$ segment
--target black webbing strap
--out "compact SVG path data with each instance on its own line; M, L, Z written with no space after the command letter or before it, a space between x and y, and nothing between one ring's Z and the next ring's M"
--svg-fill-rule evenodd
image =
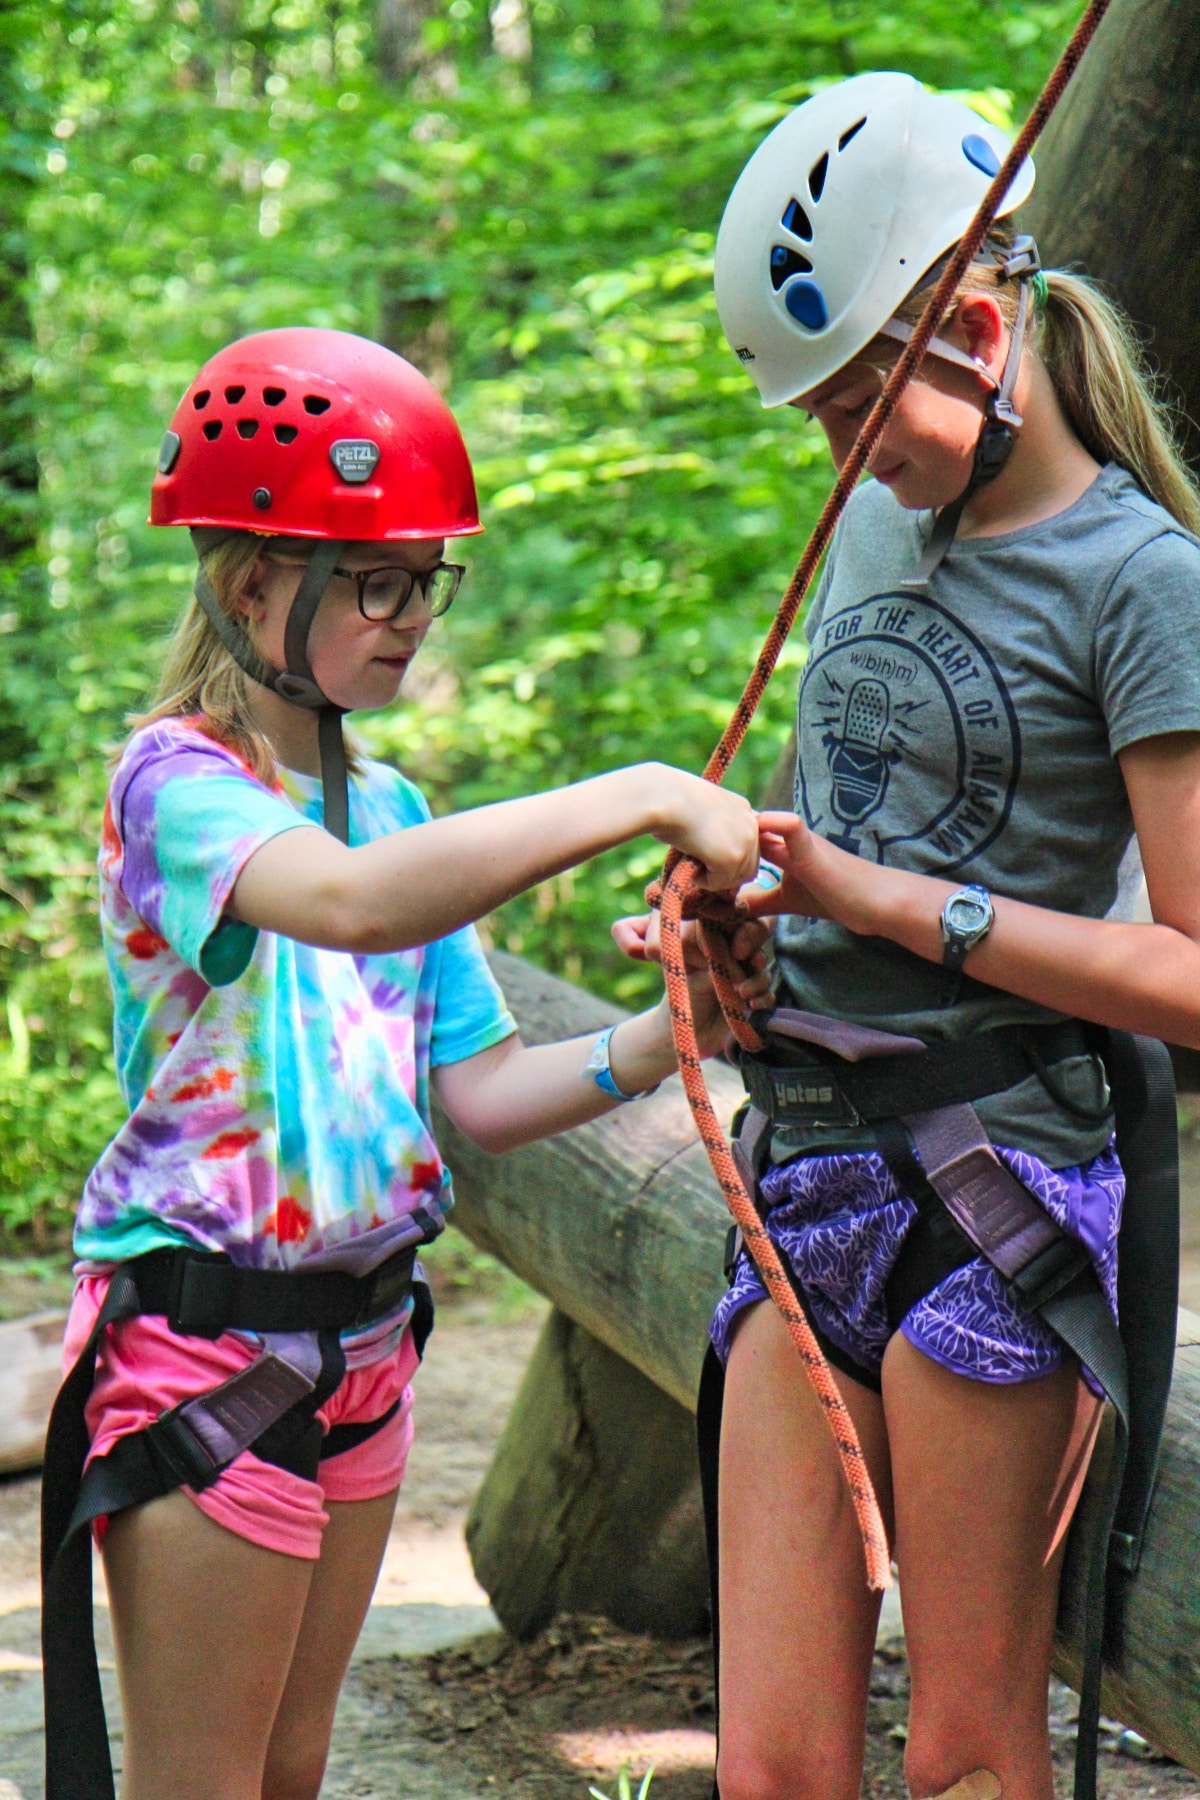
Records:
M134 1283L138 1298L136 1312L162 1314L174 1332L213 1339L230 1329L270 1332L344 1330L369 1323L402 1305L411 1290L417 1245L400 1250L364 1277L333 1269L314 1272L251 1269L235 1265L227 1255L185 1249L153 1251L121 1266L109 1287L110 1298L122 1275Z
M402 1404L402 1398L397 1398L385 1412L372 1420L340 1424L330 1427L324 1436L319 1453L319 1461L323 1462L346 1453L368 1441L385 1427L398 1413Z
M96 1658L91 1598L91 1546L89 1534L73 1526L83 1471L90 1445L84 1411L94 1383L96 1352L101 1335L110 1324L135 1316L142 1309L134 1276L119 1268L112 1277L96 1326L55 1398L46 1438L41 1499L42 1635L47 1800L112 1800L114 1790L103 1701Z
M342 725L343 709L327 704L318 714L318 744L321 769L323 801L323 822L325 830L344 844L349 844L349 806L348 773Z
M719 1680L720 1653L719 1630L719 1478L720 1444L726 1371L710 1341L703 1361L696 1411L696 1429L710 1597L714 1692L714 1730L719 1734L720 1703ZM721 1800L715 1774L711 1800Z
M921 1113L1003 1092L1058 1061L1091 1053L1082 1028L1075 1020L1042 1026L1026 1025L1002 1026L964 1040L932 1044L921 1053L880 1056L852 1063L807 1045L795 1050L776 1037L762 1054L737 1057L751 1102L778 1125L849 1122L875 1123L910 1113Z
M311 625L333 570L345 548L345 540L316 540L285 623L285 671L279 671L259 656L247 636L224 611L203 565L198 569L193 595L227 650L247 675L291 703L318 712L318 738L322 776L325 829L344 843L349 843L348 778L342 727L343 709L332 704L315 682L306 650ZM229 533L192 531L202 557Z

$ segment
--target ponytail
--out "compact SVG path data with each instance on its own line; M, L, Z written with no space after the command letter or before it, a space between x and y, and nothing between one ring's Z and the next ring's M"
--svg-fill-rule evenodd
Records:
M1087 278L1057 270L1045 272L1046 297L1044 309L1039 309L1035 342L1071 426L1089 453L1102 463L1111 461L1123 467L1145 491L1189 531L1200 536L1200 486L1183 458L1170 409L1157 394L1140 346L1125 315Z

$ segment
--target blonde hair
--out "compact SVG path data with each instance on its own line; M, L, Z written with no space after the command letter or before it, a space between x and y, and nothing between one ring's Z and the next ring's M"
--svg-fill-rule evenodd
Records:
M1200 486L1183 458L1172 410L1160 394L1129 320L1092 280L1066 271L1045 271L1044 300L1033 312L1029 342L1043 362L1069 424L1096 461L1117 463L1185 529L1200 536ZM971 293L988 293L997 300L1010 329L1016 317L1018 287L995 262L971 263L952 303ZM928 285L911 293L897 310L897 316L912 324L919 318L930 292ZM988 241L1002 256L1012 247L1014 228L1008 220L997 222Z
M126 719L131 732L164 719L199 715L203 730L236 753L262 783L272 787L278 779L278 762L273 746L254 716L249 697L256 684L235 661L194 596L172 634L157 689L147 712ZM254 532L235 532L199 558L222 611L245 638L248 649L254 649L240 606L255 564L269 540ZM362 766L350 741L346 742L347 770L354 775Z

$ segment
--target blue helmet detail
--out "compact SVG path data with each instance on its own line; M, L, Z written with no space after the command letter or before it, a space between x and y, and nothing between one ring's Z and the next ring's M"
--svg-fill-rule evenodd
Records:
M989 178L996 177L1001 167L1001 159L992 145L980 135L970 134L963 139L962 148L967 160Z
M784 294L785 305L790 315L802 326L811 331L819 331L827 324L828 316L824 299L819 287L812 280L800 279L792 282Z
M777 291L793 276L799 274L807 275L813 273L813 264L805 255L787 246L777 245L772 248L770 260L770 270L772 287Z

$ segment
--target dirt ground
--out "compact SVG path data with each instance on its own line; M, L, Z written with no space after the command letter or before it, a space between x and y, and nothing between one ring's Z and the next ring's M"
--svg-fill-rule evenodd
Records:
M481 1800L496 1792L511 1800L586 1800L590 1784L615 1797L622 1762L637 1776L656 1766L650 1800L709 1800L715 1736L708 1643L662 1644L624 1634L597 1620L560 1620L530 1646L515 1645L496 1629L472 1574L461 1532L465 1513L515 1393L545 1310L537 1301L511 1304L506 1317L497 1317L495 1302L444 1306L430 1356L419 1378L417 1439L372 1614L346 1688L325 1793L329 1800ZM37 1705L36 1609L37 1480L27 1477L0 1483L0 1800L39 1800L41 1789L29 1727ZM907 1679L902 1640L894 1638L876 1652L864 1794L875 1800L904 1800L902 1765ZM1114 1727L1105 1734L1100 1790L1103 1797L1200 1796L1200 1781L1176 1766L1147 1758ZM1075 1696L1055 1683L1050 1710L1060 1794L1069 1794ZM100 1611L101 1660L107 1636Z

